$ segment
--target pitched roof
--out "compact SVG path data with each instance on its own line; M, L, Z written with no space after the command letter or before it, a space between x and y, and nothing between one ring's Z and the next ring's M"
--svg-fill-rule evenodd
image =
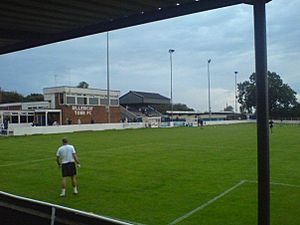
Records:
M150 99L155 99L166 100L170 100L170 98L168 98L157 93L149 92L132 91L131 91L130 92L136 95L145 99L145 98Z

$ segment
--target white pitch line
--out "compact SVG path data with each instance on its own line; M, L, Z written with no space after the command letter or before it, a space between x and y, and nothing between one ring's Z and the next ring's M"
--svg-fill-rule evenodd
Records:
M285 183L275 182L270 182L270 184L274 185L278 185L291 187L300 188L300 185L289 184ZM258 181L250 180L245 180L246 182L251 183L258 183Z
M20 165L28 164L38 162L45 161L51 159L55 162L56 156L55 154L53 157L44 158L42 159L30 160L26 161L18 162L13 163L5 164L0 165L0 167L7 167L11 166ZM119 147L115 147L104 149L107 151L117 149L125 149L135 147L141 147L146 145L148 144L142 144L138 145L135 145ZM95 151L89 151L92 152L97 152Z
M245 180L243 180L238 183L225 191L215 197L203 204L193 210L178 218L173 221L174 222L169 223L169 225L173 225L176 224L181 221L185 219L198 211L202 210L203 209L209 205L216 201L230 192L242 185L247 181Z
M55 157L49 157L47 158L40 159L27 161L13 163L0 165L0 167L5 167L19 165L28 164L37 162L44 161L51 159L53 159L54 161Z
M300 185L288 184L284 183L272 182L270 183L274 185L278 185L292 187L300 188Z

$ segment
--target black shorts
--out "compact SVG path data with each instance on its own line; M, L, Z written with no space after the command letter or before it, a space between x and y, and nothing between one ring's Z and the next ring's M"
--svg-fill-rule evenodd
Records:
M62 176L65 177L76 175L76 167L74 162L71 162L67 163L63 163L62 166Z

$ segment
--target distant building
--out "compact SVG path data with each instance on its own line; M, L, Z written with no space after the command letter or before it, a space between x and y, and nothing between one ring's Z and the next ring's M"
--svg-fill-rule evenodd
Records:
M53 121L57 121L59 124L61 120L61 109L50 109L50 103L46 101L39 101L37 102L30 102L14 103L10 103L0 104L0 122L2 125L5 121L9 121L9 123L16 124L33 123L37 125L46 125L46 121Z
M129 121L145 121L145 120L149 121L151 117L155 117L160 119L162 115L161 114L160 112L156 110L155 106L158 105L170 105L170 99L161 95L157 93L147 92L133 91L129 91L129 92L120 97L121 112L122 120Z
M120 97L120 104L124 106L124 105L131 106L140 106L151 105L160 104L160 105L164 104L169 105L170 103L170 99L161 95L157 93L146 92L134 91L129 91L129 92Z
M166 115L169 116L173 115L174 120L180 121L184 121L191 122L200 120L207 121L218 121L227 120L240 119L244 119L241 114L237 114L233 112L229 111L216 112L212 112L210 116L208 112L187 111L168 111L167 110Z
M2 124L7 121L12 124L22 124L31 123L35 125L45 126L57 124L79 124L102 123L108 123L107 90L88 88L80 88L64 86L60 87L43 88L44 101L0 104L0 123ZM120 122L120 110L119 101L120 91L111 90L110 93L110 122L115 123Z
M50 108L61 109L62 113L62 124L77 124L100 123L108 123L107 90L90 88L82 88L63 86L59 87L45 88L43 90L44 96L44 100L50 102ZM120 114L119 101L120 91L110 90L110 122L115 123L120 122Z

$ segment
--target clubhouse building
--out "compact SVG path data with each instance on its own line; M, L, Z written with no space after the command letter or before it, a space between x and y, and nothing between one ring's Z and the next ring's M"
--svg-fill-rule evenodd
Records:
M109 101L108 105L107 90L90 88L81 88L66 86L62 86L58 87L43 88L44 101L36 102L8 103L4 104L0 104L0 123L4 124L8 122L12 124L26 124L30 123L34 125L46 126L53 125L79 124L102 123L108 123L106 122L116 123L120 122L120 112L119 101L120 91L110 90Z

